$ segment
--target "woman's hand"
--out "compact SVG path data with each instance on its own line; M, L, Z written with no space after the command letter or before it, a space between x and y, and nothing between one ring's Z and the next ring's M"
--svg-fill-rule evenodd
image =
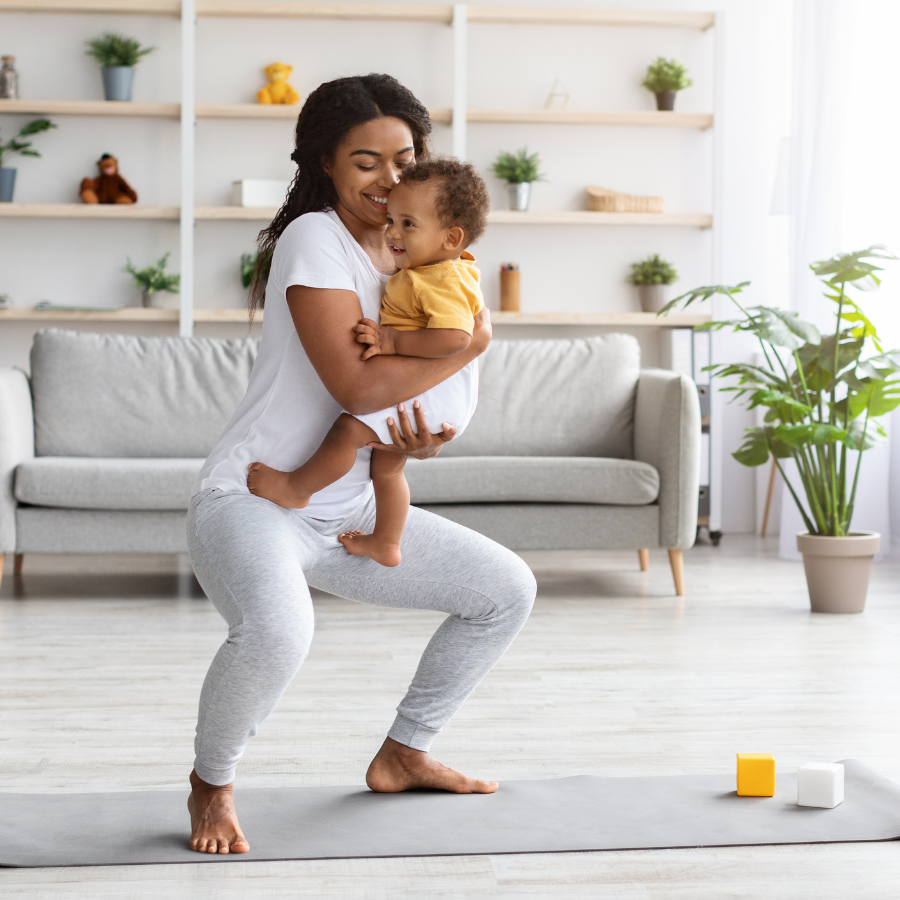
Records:
M442 422L442 432L435 434L430 433L420 403L415 400L414 409L417 431L413 432L404 403L398 406L399 429L392 418L387 419L388 427L393 443L388 445L373 441L367 444L369 448L402 453L418 459L430 458L437 455L445 443L453 439L456 434L456 427Z

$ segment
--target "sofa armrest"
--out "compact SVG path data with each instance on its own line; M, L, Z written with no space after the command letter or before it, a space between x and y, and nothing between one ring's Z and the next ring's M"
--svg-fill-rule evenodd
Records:
M653 465L658 471L660 482L658 501L660 509L660 547L686 549L693 545L696 535L699 487L701 429L698 393L693 381L672 371L656 369L642 369L639 377L635 407L634 434L634 459Z
M16 552L16 522L15 513L17 505L14 494L15 469L23 460L34 458L34 423L32 401L28 377L22 370L11 368L0 368L0 553Z

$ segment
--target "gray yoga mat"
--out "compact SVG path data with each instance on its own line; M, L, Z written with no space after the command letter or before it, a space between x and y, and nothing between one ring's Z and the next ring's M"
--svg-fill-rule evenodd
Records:
M853 760L845 760L845 802L832 810L796 807L796 775L778 775L775 798L738 798L733 775L696 775L661 777L613 777L579 776L548 780L503 782L494 795L458 795L425 791L378 795L360 787L317 787L238 790L237 798L239 818L253 849L248 854L215 856L191 852L187 847L186 793L178 791L85 794L0 794L0 865L19 867L205 862L216 863L256 860L462 855L892 840L900 838L900 786Z

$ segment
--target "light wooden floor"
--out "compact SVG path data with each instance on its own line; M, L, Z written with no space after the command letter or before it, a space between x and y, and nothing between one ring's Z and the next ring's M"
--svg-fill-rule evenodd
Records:
M702 545L686 554L688 597L675 599L665 553L652 553L650 573L640 574L635 553L526 554L541 585L535 612L517 642L435 745L440 759L474 774L497 779L554 777L583 773L611 775L731 772L735 751L773 751L780 767L853 756L900 782L900 564L876 565L867 612L860 616L810 616L801 566L776 559L773 544L729 535L718 550ZM222 622L196 586L183 558L28 558L22 582L6 576L0 594L0 791L95 791L183 787L190 765L195 706L204 671L224 632ZM619 898L897 898L900 894L900 843L441 858L16 870L0 870L0 894L6 898L235 898L327 897L348 898L614 897ZM320 595L316 599L318 633L309 660L250 748L239 771L239 786L359 784L439 615L377 610Z

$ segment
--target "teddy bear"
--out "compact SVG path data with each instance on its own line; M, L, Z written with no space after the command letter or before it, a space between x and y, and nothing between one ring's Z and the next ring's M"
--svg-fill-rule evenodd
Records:
M275 63L266 67L264 71L270 83L258 91L257 100L258 104L275 104L292 105L299 102L300 96L286 80L294 69L290 66L283 63Z
M118 160L110 154L103 154L97 163L100 173L99 178L86 178L81 182L79 194L83 202L90 204L132 204L137 202L138 196L118 172Z

